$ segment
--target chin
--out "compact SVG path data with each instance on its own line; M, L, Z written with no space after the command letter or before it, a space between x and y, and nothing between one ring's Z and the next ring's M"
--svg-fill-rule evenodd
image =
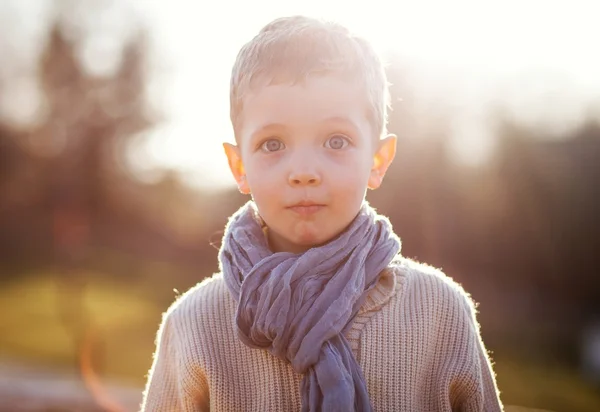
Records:
M307 234L296 239L295 238L295 243L308 248L320 246L330 241L334 236L326 236L315 234Z

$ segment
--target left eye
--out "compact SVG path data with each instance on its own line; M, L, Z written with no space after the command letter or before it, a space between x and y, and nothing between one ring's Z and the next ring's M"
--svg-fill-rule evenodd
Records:
M348 140L345 136L339 135L335 135L328 139L325 144L326 147L336 150L339 150L344 148L349 144Z

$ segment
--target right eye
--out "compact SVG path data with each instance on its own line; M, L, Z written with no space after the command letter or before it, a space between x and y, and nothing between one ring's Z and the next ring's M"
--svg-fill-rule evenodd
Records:
M285 146L284 145L280 140L274 139L270 139L268 140L267 140L261 144L261 149L265 152L274 152L282 150Z

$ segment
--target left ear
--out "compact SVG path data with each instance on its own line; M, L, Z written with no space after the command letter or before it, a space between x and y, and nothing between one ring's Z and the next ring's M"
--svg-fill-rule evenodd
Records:
M229 143L223 143L223 147L225 151L230 169L237 183L239 191L243 194L250 194L250 190L246 176L241 155L240 147Z
M373 190L379 188L387 171L395 156L396 150L397 137L393 134L389 134L383 139L379 141L379 146L374 156L373 164L368 181L368 188Z

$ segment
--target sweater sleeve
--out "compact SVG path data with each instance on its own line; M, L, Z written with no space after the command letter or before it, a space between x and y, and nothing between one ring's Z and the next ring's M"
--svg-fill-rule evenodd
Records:
M453 409L462 412L500 412L504 410L500 399L495 377L491 362L481 336L479 325L476 318L476 310L471 299L465 293L463 297L464 309L464 321L461 328L465 335L467 345L460 345L464 353L459 354L460 358L464 360L460 366L458 376L456 390L464 395Z
M164 316L156 338L156 348L152 366L150 370L141 408L142 412L203 412L209 410L208 388L204 374L189 361L184 356L186 352L185 348L187 343L182 335L177 333L177 323L175 317L176 313L169 311Z

